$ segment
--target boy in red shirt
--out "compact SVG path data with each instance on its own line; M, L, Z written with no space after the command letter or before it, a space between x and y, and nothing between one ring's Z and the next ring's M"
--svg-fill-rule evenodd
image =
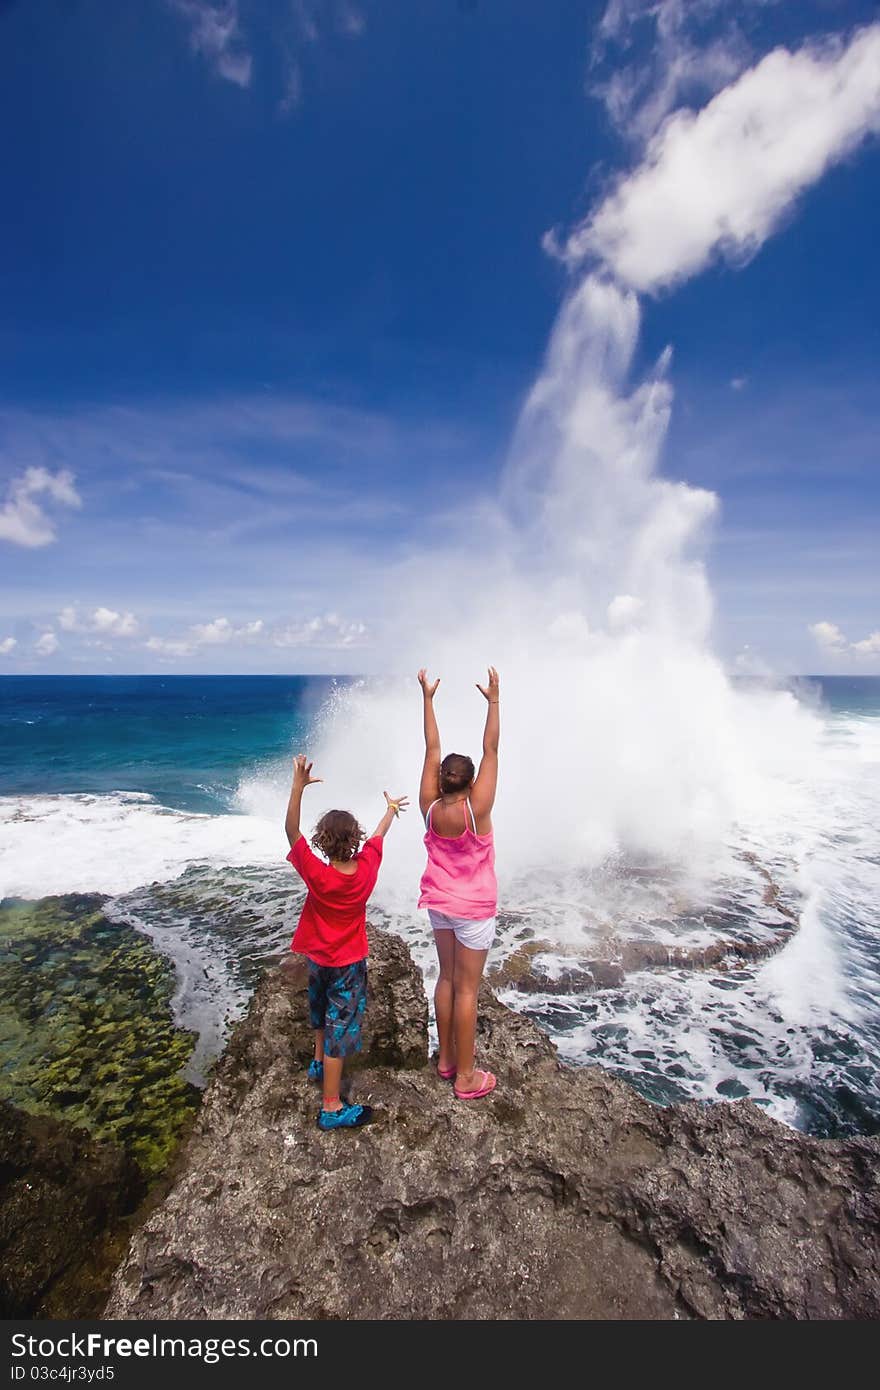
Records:
M291 848L287 856L309 889L290 948L308 958L310 1020L315 1032L315 1058L309 1068L309 1077L323 1081L323 1102L317 1123L322 1130L356 1127L369 1122L372 1107L342 1103L339 1093L344 1058L361 1049L361 1022L367 1003L367 971L366 903L375 886L382 857L383 840L394 818L408 805L407 797L386 798L387 808L375 831L358 851L364 833L349 811L327 811L317 824L311 843L330 861L324 864L311 850L300 830L301 801L304 788L323 779L311 777L312 764L301 754L294 759L294 777L284 826Z

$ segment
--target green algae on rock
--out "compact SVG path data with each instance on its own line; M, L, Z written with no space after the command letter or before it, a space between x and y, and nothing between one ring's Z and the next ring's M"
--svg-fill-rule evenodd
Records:
M141 935L104 917L102 896L73 894L30 901L7 899L0 903L0 1097L33 1114L59 1117L84 1128L97 1139L119 1144L136 1162L148 1180L165 1170L183 1129L199 1102L199 1092L181 1074L194 1045L194 1035L175 1027L170 1005L174 985L172 968Z

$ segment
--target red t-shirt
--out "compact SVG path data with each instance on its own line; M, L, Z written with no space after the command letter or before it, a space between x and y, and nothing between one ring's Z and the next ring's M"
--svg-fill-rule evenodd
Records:
M286 856L297 870L307 886L308 892L291 945L293 951L305 955L320 965L345 966L365 958L368 954L365 905L375 886L382 857L383 841L381 835L368 839L355 857L356 871L352 874L346 874L317 858L302 834Z

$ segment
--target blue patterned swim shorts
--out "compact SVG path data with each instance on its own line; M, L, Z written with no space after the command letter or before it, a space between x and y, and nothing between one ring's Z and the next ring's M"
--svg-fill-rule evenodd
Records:
M362 1023L367 1001L367 960L363 959L347 966L336 967L320 965L308 959L308 990L311 1027L324 1030L324 1053L331 1058L341 1058L360 1051Z

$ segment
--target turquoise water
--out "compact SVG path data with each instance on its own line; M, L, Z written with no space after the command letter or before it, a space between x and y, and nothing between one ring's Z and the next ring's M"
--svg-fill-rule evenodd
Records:
M287 752L293 741L305 738L316 712L336 683L332 678L295 676L238 677L191 676L41 677L0 677L0 794L101 793L127 791L147 793L174 809L213 812L229 809L242 771Z

